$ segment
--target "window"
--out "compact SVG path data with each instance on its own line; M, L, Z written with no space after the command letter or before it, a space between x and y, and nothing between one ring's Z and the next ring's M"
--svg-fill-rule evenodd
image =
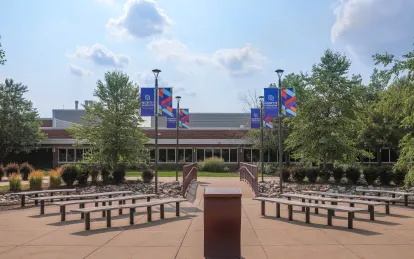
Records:
M244 162L252 162L252 153L251 155L252 150L250 149L244 149Z
M230 152L229 154L229 149L222 149L222 157L224 161L225 162L229 162L229 158Z
M269 155L269 162L276 162L278 161L277 156L277 152L273 150L270 150Z
M184 162L184 149L179 149L178 152L178 157L179 161L178 159L179 162Z
M381 161L384 162L390 162L390 150L388 149L382 149L381 152Z
M82 149L76 149L76 162L81 161L83 160L83 156L84 150Z
M256 162L260 161L260 151L257 149L253 149L252 152L252 162Z
M230 162L238 162L238 150L236 149L230 149Z
M75 160L75 149L68 149L67 152L67 162L74 162Z
M185 149L185 162L192 162L193 160L193 154L192 149Z
M205 158L204 149L197 149L197 162L203 162Z
M212 157L213 153L212 149L205 149L205 159L210 158Z
M158 158L159 162L167 162L167 150L165 149L159 149L158 152L159 152L159 156Z
M263 162L269 162L269 150L265 150L263 156L264 156L263 160L265 161Z
M155 162L155 149L151 149L150 152L150 162Z
M59 156L58 158L59 162L66 162L66 156L67 152L66 151L68 150L64 149L59 149L59 153L58 156Z
M175 149L167 149L167 161L170 162L175 162Z
M213 156L216 157L221 158L221 149L214 149L213 152Z
M398 158L398 155L396 151L392 149L390 151L390 162L397 162Z

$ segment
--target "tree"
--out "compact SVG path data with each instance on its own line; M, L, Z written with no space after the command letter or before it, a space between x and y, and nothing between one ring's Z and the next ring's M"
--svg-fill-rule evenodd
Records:
M7 60L5 58L5 52L2 48L2 45L0 40L0 64L3 65L4 65ZM0 35L0 39L1 41L1 37Z
M361 109L361 101L359 97L363 88L361 82L360 76L353 76L349 79L347 75L351 62L344 56L339 53L335 53L327 49L319 64L313 65L312 74L306 78L307 87L303 89L305 99L298 106L298 111L297 116L291 123L291 132L286 140L287 148L293 151L293 156L305 163L312 163L323 164L323 168L326 169L326 164L338 162L347 163L355 163L359 154L367 154L358 147L355 136L357 134L359 126L359 118L357 114Z
M28 91L26 86L21 83L16 83L11 79L6 79L5 82L0 84L0 120L1 124L0 131L0 161L2 161L8 153L12 153L29 152L39 146L41 140L45 137L40 130L41 122L38 113L35 108L32 107L32 102L25 99L23 95Z
M86 142L91 145L91 153L88 160L90 163L107 164L112 168L116 168L119 162L130 163L134 163L144 156L145 150L144 144L149 140L143 132L142 127L143 120L140 115L140 95L138 85L129 80L127 75L119 71L114 71L105 73L105 82L98 80L94 95L98 99L85 108L87 114L83 119L86 123L82 125L73 125L73 128L69 129L71 136L78 140L78 145Z

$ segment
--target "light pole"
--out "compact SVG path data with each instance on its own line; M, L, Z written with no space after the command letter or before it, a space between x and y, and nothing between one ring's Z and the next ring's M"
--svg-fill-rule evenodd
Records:
M178 149L179 145L179 127L180 109L180 105L179 107L181 96L176 96L177 103L176 116L176 152L175 150L176 156L176 181L178 181L178 177L179 161Z
M264 141L264 137L263 116L263 104L264 96L259 96L260 104L260 139L261 143L260 154L261 168L261 172L262 176L261 177L261 181L264 182L264 156L263 152Z
M159 96L158 87L158 76L161 71L162 70L157 69L153 69L152 71L155 77L155 115L154 113L155 119L155 193L158 193L158 100Z
M280 184L280 193L283 193L283 186L282 169L283 157L282 132L282 111L281 113L282 106L282 102L281 104L282 98L282 88L281 78L284 71L285 70L279 69L275 71L278 75L279 79L278 86L278 110L279 130L279 156Z

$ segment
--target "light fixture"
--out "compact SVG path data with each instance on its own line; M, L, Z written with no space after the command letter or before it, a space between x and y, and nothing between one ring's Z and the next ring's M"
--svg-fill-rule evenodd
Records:
M280 79L282 75L284 71L285 70L280 69L278 69L275 71L278 75Z
M153 69L152 71L155 77L158 78L158 76L161 71L162 70L157 69Z

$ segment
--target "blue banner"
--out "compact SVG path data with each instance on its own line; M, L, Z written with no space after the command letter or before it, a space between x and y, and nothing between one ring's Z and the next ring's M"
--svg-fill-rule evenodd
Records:
M173 108L172 112L173 116L172 117L168 116L167 117L167 128L176 128L176 108Z
M268 116L278 117L278 88L265 88L264 91L264 113Z
M251 108L251 128L260 128L260 108Z
M154 116L155 112L155 89L153 88L141 88L141 116Z

